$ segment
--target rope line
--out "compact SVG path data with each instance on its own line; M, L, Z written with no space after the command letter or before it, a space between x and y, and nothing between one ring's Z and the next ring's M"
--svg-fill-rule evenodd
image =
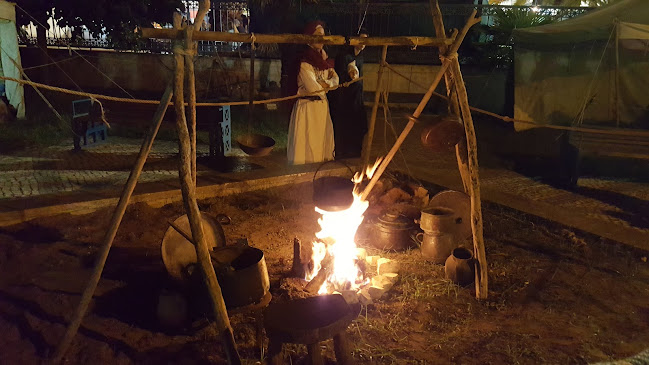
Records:
M504 116L475 107L470 106L470 109L475 112L490 116L511 123L518 123L537 126L550 129L571 131L609 135L632 136L649 137L649 132L638 130L611 130L582 127L578 127L566 126L543 124L536 122L526 120L522 120ZM415 81L398 71L386 62L385 66L397 75L407 80L417 87L427 90L429 87ZM448 96L433 92L434 95L448 101Z
M0 76L0 80L14 81L15 82L49 90L74 95L86 97L98 100L98 99L118 102L155 105L159 104L159 100L134 99L82 92L54 86L4 76ZM325 92L348 86L359 81L363 80L363 76L358 78L332 87L324 88L315 92L303 95L295 95L284 97L260 100L254 100L253 104L257 105L285 101L307 96L313 96ZM248 105L250 101L236 101L234 102L228 102L214 103L208 102L196 103L196 106L229 106Z
M35 66L28 67L24 67L22 68L24 71L29 70L45 67L69 61L80 57L78 56L73 56L57 61L48 63Z

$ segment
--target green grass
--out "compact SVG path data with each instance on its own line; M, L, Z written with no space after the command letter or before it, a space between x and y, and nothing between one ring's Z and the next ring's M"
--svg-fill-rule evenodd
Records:
M0 124L0 153L4 153L29 148L42 148L59 144L72 136L72 131L69 116L64 116L62 121L49 113L34 116L24 119L12 121L4 124Z

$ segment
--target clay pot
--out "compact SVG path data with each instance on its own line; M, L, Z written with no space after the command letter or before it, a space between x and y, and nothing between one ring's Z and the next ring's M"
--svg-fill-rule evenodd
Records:
M416 236L418 243L419 241L422 255L426 260L438 264L444 264L449 256L457 245L452 234L437 232L430 233L420 233Z
M461 286L465 286L471 284L474 280L474 264L473 255L471 251L465 248L460 247L453 250L452 253L445 262L445 272L446 278Z

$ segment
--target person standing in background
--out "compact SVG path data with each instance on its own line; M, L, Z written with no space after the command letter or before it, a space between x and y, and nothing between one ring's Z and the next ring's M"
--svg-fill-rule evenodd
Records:
M358 81L346 87L340 88L331 92L329 96L331 115L333 123L336 149L335 153L336 159L345 158L355 158L361 156L362 146L364 137L367 132L367 117L363 99L363 81ZM363 56L364 44L355 46L347 46L340 50L335 59L335 69L342 84L351 81L363 76ZM369 37L367 32L363 27L359 33L359 37Z
M338 76L334 70L327 61L327 56L322 44L309 44L304 50L299 58L297 74L297 93L299 97L293 107L290 119L287 149L288 162L292 165L327 161L334 158L334 136L327 98L323 89L338 85ZM325 35L322 22L311 22L303 29L303 34L312 35ZM316 92L316 95L308 95Z

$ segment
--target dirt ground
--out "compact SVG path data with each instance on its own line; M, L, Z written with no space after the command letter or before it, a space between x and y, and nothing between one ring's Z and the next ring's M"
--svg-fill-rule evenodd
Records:
M489 269L489 300L476 301L473 288L460 288L445 280L443 266L426 263L417 249L399 253L380 253L401 262L401 280L377 303L365 307L348 330L358 364L535 364L540 363L577 364L629 357L649 347L649 265L646 253L630 250L503 207L484 204L484 227ZM120 228L91 308L65 359L72 364L223 364L224 355L212 325L194 325L174 331L161 327L156 318L156 304L160 291L171 287L160 255L160 244L168 222L182 214L181 203L154 208L142 203L129 208ZM109 209L86 215L63 215L0 229L0 364L33 364L50 355L58 343L92 270L95 254L113 211ZM265 253L274 301L288 300L279 285L291 266L293 237L308 243L317 229L317 214L313 209L310 183L199 202L202 210L213 216L220 213L230 215L233 223L224 227L229 244L243 237ZM261 354L255 343L254 318L239 314L231 317L240 354L249 365L260 361ZM286 346L287 363L305 363L306 349L301 346ZM326 361L333 362L332 341L324 342ZM194 310L194 320L202 315L200 310ZM370 255L379 252L367 245ZM369 244L361 236L361 246Z

